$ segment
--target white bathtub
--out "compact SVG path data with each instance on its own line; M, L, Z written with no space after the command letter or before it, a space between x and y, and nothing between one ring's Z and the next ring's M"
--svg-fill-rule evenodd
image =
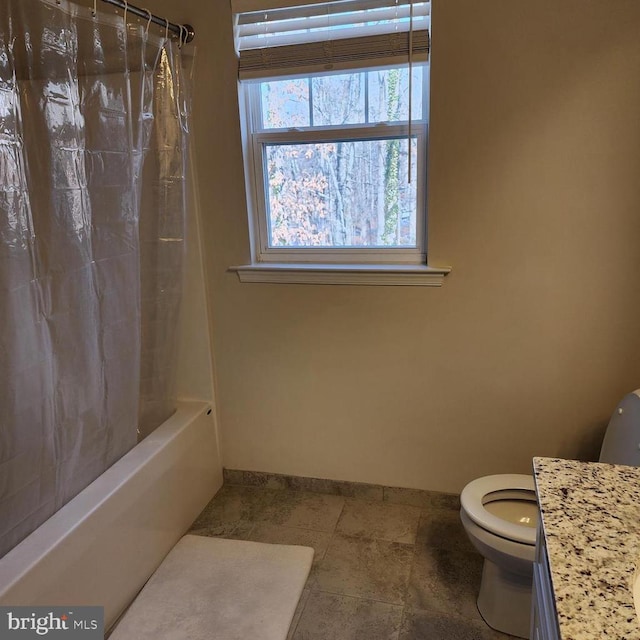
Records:
M213 415L208 404L200 402L180 403L174 415L0 560L0 605L99 605L104 607L106 630L116 621L166 555L222 484L222 472Z

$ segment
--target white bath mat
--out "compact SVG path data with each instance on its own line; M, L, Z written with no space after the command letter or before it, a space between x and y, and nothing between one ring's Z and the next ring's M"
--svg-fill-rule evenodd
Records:
M174 547L147 583L111 635L109 640L285 640L299 599L311 567L314 551L308 547L268 544L186 535Z

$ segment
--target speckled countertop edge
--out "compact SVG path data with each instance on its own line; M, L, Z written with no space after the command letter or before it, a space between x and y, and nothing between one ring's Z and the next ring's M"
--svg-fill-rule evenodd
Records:
M640 640L640 624L636 615L632 590L637 565L640 560L640 468L616 465L537 457L532 461L546 543L561 640L615 639Z

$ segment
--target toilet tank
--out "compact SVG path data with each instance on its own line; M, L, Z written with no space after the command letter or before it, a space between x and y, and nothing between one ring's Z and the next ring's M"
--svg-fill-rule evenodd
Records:
M609 422L603 442L599 460L602 462L635 466L640 466L640 388L624 397L618 404Z

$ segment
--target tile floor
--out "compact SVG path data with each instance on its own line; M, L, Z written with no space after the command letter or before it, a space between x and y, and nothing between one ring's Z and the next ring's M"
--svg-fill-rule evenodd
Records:
M314 563L289 633L288 640L492 640L511 638L487 627L478 613L475 602L483 561L468 542L456 509L432 499L430 504L415 506L416 500L406 493L385 493L386 500L371 500L295 490L225 484L193 524L190 533L265 542L311 546L315 551Z

